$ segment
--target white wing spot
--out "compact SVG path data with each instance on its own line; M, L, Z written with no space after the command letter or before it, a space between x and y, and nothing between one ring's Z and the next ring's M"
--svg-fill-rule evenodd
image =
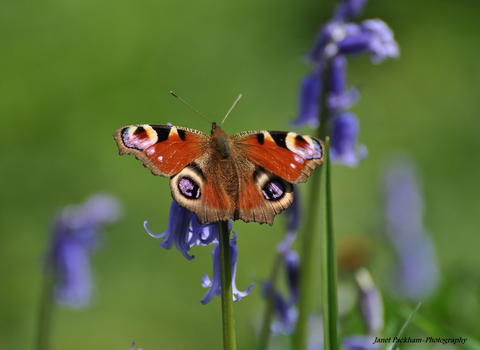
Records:
M157 158L159 162L162 162L163 160L163 156L160 156Z
M296 165L292 163L290 165L294 170L296 167Z

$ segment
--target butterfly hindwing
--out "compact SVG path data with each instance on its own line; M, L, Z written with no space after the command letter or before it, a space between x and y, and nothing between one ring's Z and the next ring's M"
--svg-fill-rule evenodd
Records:
M194 160L198 158L203 154L210 144L210 137L202 132L193 129L164 125L139 124L124 127L117 130L114 135L118 145L120 154L133 154L140 160L151 170L153 174L168 177L173 176Z

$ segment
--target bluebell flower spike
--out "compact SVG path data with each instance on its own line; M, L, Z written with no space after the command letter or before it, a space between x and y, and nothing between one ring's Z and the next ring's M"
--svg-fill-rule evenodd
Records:
M94 286L91 274L90 256L97 248L102 225L114 224L120 218L122 211L120 203L115 197L104 194L98 194L88 198L82 205L71 205L59 210L54 220L52 237L45 261L46 272L55 276L55 284L53 292L55 301L61 305L74 308L81 308L89 305L94 291Z
M434 292L439 283L440 274L436 252L431 237L423 223L424 205L419 183L418 175L412 161L407 158L401 158L389 165L384 175L383 190L384 194L386 230L387 237L397 252L398 260L393 272L393 277L391 282L393 293L400 297L406 297L418 301L425 299Z

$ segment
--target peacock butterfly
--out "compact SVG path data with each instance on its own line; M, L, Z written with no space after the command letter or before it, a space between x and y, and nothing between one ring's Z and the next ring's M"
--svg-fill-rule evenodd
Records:
M194 129L168 125L141 124L126 126L117 130L114 135L118 145L120 155L132 154L156 175L170 178L171 197L181 206L196 214L200 223L240 219L246 222L253 221L273 225L274 217L292 204L293 196L293 184L306 182L312 171L323 162L324 145L322 141L314 137L291 132L259 130L241 132L229 137L216 123L212 123L211 136Z

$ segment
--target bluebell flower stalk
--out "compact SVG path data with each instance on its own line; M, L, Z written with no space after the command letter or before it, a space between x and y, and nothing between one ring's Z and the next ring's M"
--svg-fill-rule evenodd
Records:
M424 205L417 173L412 161L405 158L397 161L389 165L384 175L383 190L385 214L386 236L396 251L397 263L393 270L391 283L393 294L418 301L423 300L434 292L439 282L440 274L436 253L431 237L423 223Z
M364 21L358 24L351 21L360 15L366 3L366 0L342 0L338 5L330 21L322 26L312 48L307 57L313 66L311 73L302 80L299 102L299 113L293 124L319 125L316 136L322 139L331 138L330 154L332 163L338 163L351 167L356 166L367 156L366 147L357 143L360 129L358 119L349 109L360 98L357 90L348 86L346 75L348 55L369 54L373 63L379 63L388 57L399 57L398 45L393 38L393 34L386 24L379 19ZM294 341L294 348L306 348L306 329L311 308L312 290L310 281L314 275L313 257L316 246L316 234L319 230L318 217L322 216L318 211L319 205L321 173L313 173L309 212L306 217L305 232L302 243L302 251L299 311L299 318ZM317 115L312 111L318 111Z

